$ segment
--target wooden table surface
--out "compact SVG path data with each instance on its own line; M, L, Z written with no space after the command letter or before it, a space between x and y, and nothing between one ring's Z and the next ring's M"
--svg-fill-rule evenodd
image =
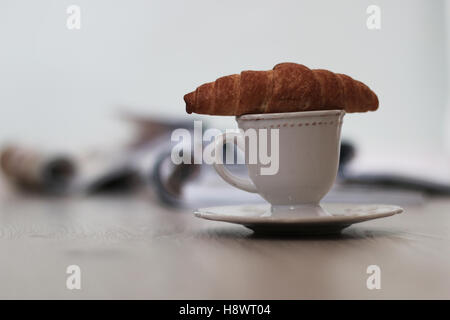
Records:
M0 298L51 298L74 299L84 298L167 299L323 299L436 298L450 298L450 199L433 199L424 204L407 207L404 214L351 226L338 236L295 238L272 238L256 236L242 226L201 220L193 216L189 210L174 210L157 206L146 197L102 197L54 199L10 195L0 197ZM81 269L81 290L67 290L66 285L66 267L77 264ZM381 270L381 290L368 290L366 267L377 264Z

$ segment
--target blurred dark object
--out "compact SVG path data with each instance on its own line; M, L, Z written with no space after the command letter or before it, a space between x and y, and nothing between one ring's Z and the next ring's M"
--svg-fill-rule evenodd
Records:
M161 202L167 205L181 207L188 207L202 205L211 200L213 204L222 203L230 203L229 195L237 192L239 194L244 195L243 199L248 199L248 194L228 185L217 175L212 166L208 165L194 164L194 156L193 144L190 145L191 150L190 154L191 158L190 164L183 163L175 165L171 160L171 151L165 154L161 154L152 170L150 181L155 188L157 196ZM223 161L226 163L227 148L234 152L233 159L237 159L239 152L232 144L223 144ZM246 175L247 171L246 166L242 164L236 165L229 165L230 170ZM188 184L195 179L195 183L193 183L196 195L186 193ZM232 197L231 203L236 200L238 204L241 197ZM224 198L220 195L226 195Z
M342 174L346 167L353 158L354 158L355 154L355 149L353 145L349 142L345 141L342 141L341 144L340 150L339 165L338 174Z
M163 203L174 206L180 206L182 202L182 191L185 184L199 174L202 165L194 164L187 164L183 163L176 165L171 162L171 153L166 154L162 154L158 159L152 172L151 180L155 187L156 192L159 198ZM191 163L193 163L193 157L191 157Z
M8 146L3 149L0 154L0 165L4 175L8 181L20 189L28 191L57 194L62 193L67 191L76 174L76 167L72 158L64 155L50 155L28 148L16 146Z
M343 141L341 144L339 171L339 176L341 184L356 186L364 186L381 187L385 189L408 190L422 192L429 195L450 195L450 185L429 180L403 175L376 173L351 173L347 168L353 159L356 153L355 148L351 143Z
M88 185L86 192L90 194L115 193L133 192L135 190L142 184L142 180L138 170L134 168L130 167L125 167L119 168L106 173L93 181L92 183Z

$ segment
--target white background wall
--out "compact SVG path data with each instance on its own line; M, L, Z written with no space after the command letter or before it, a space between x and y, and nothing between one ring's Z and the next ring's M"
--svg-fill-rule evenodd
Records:
M445 145L447 153L450 154L450 1L448 0L443 2L445 6L444 11L445 18L446 42L446 53L447 75L447 80L446 84L447 92L447 102L445 128Z
M325 68L348 74L368 84L380 97L380 110L374 113L345 116L344 135L360 143L362 149L427 147L442 148L444 141L444 110L448 92L446 55L445 9L446 0L428 0L280 1L205 0L179 1L43 0L37 1L1 0L0 8L0 144L11 139L67 148L74 148L119 140L125 129L113 118L118 106L124 105L152 114L185 117L183 95L203 83L224 75L247 69L268 69L278 62L291 61L302 63L312 68ZM71 3L81 6L81 30L69 31L66 27L66 9ZM373 31L366 28L366 9L371 3L381 6L381 30ZM231 118L216 118L214 123L221 126L234 125Z

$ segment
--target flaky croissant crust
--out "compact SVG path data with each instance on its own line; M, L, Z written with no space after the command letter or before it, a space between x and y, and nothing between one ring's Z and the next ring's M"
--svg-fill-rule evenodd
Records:
M275 66L271 71L244 71L240 74L236 74L222 77L213 82L203 84L194 91L185 95L186 109L188 113L194 113L214 115L234 115L238 116L244 114L288 112L322 110L342 109L349 113L372 111L377 110L379 102L375 93L363 83L343 74L334 73L330 71L318 69L310 69L303 65L294 63L282 63Z

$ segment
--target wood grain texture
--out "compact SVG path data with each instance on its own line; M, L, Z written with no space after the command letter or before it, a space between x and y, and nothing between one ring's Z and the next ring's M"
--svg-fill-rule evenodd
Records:
M0 200L0 298L51 298L74 299L82 298L193 299L293 299L340 298L344 299L415 298L450 298L450 200L438 199L421 206L406 207L407 212L401 215L355 225L345 230L342 235L314 238L275 238L259 237L243 227L224 223L205 221L195 218L188 209L172 210L156 206L146 197L127 198L123 197L100 198L48 199L3 196ZM82 290L69 291L65 287L66 267L71 264L80 265L82 272ZM371 290L366 289L366 267L372 264L380 265L382 273L382 290Z

